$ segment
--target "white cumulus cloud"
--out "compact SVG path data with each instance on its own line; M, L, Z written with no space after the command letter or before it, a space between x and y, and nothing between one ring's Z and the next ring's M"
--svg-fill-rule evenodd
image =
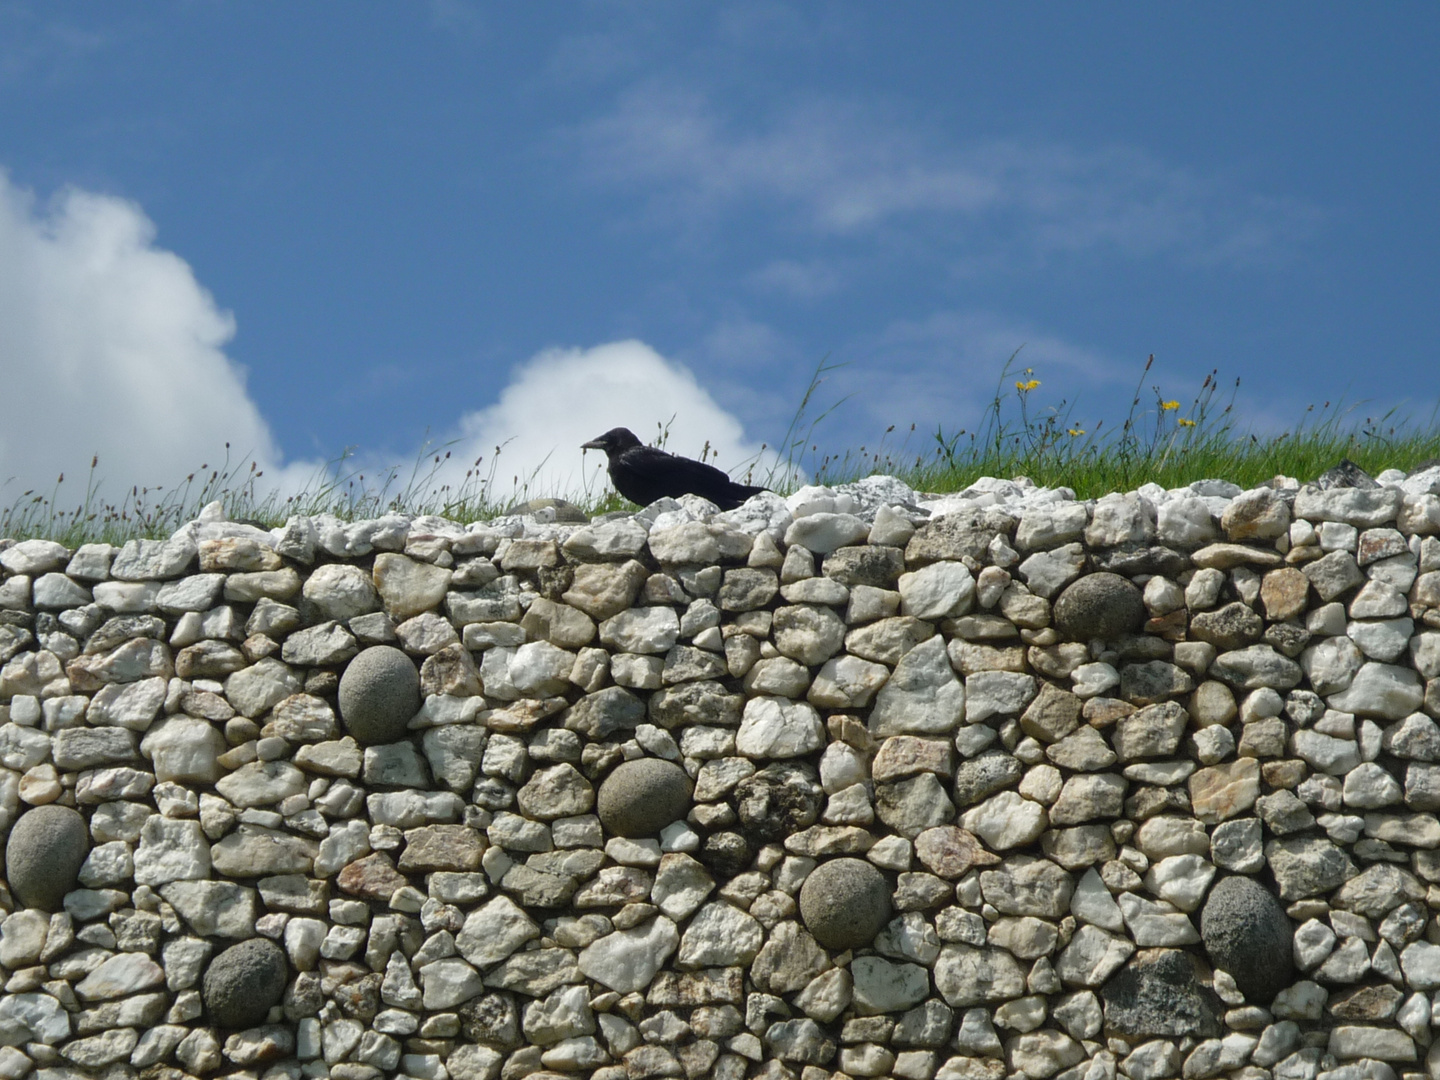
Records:
M452 460L465 467L483 455L482 474L496 460L495 491L505 493L517 479L533 495L599 493L605 488L604 455L596 450L582 453L579 445L614 427L628 427L647 443L668 429L667 450L708 460L738 477L761 456L762 446L747 439L739 419L720 407L691 371L639 340L626 340L585 348L555 348L542 351L515 369L495 404L463 415L451 446Z
M156 245L155 226L137 205L121 198L69 188L43 203L0 174L0 506L10 505L28 488L48 493L60 474L67 476L60 504L77 504L96 454L102 497L113 502L133 486L169 488L204 464L234 463L256 462L274 488L288 494L316 481L320 462L285 462L268 424L246 389L244 371L223 352L235 332L235 318L219 307L183 258ZM689 369L630 339L591 347L546 349L515 368L494 404L463 414L443 440L451 456L436 471L429 486L464 484L463 470L482 457L482 476L495 464L491 497L505 502L514 487L531 495L599 496L606 487L603 453L582 454L580 444L615 426L627 426L648 443L668 429L667 448L737 472L760 458L762 448L746 438L741 423L714 400ZM393 470L402 480L428 452L423 447L397 461L361 444L345 469L378 478Z
M94 454L107 492L116 496L131 485L172 484L202 464L220 465L229 441L233 459L248 456L266 468L279 460L270 429L246 392L244 374L222 351L236 330L232 315L220 309L182 258L155 245L155 227L137 205L115 197L68 188L43 204L0 172L0 394L5 416L0 428L0 503L8 504L27 488L49 488L61 472L82 490Z

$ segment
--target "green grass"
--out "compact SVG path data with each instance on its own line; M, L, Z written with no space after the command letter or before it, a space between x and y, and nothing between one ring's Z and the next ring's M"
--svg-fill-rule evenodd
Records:
M376 477L351 468L352 452L347 451L318 469L298 493L284 496L264 481L264 472L253 462L233 463L228 456L220 466L202 465L175 488L134 486L117 501L103 497L97 484L98 456L92 461L83 496L71 503L63 473L49 490L26 490L0 513L0 538L46 537L72 546L96 540L118 544L132 538L164 538L197 516L202 507L219 500L229 520L275 526L293 515L332 514L344 520L359 520L396 512L414 515L433 514L464 522L493 518L518 501L532 497L533 481L515 477L508 486L497 479L497 459L485 470L481 458L468 469L458 487L437 480L452 452L422 452L406 475L396 466ZM588 506L619 497L611 492L584 498Z
M1250 487L1282 474L1306 481L1347 457L1373 476L1389 467L1410 471L1422 460L1440 457L1440 424L1435 413L1422 425L1389 412L1379 417L1360 417L1357 408L1329 403L1308 408L1292 430L1264 437L1243 430L1233 412L1237 381L1225 394L1212 371L1188 406L1145 385L1154 357L1144 366L1127 416L1118 424L1079 421L1068 403L1041 405L1042 382L1031 368L1017 369L1018 351L1003 365L993 399L976 431L937 429L926 438L912 425L897 445L893 427L878 447L822 453L816 431L844 399L817 411L817 399L835 365L819 362L780 445L735 471L735 475L782 492L795 489L799 475L812 483L839 484L879 472L898 476L919 492L961 492L981 477L1027 477L1041 486L1072 488L1081 499L1155 482L1168 489L1211 477ZM276 525L292 515L329 513L350 521L395 512L438 515L462 522L490 519L519 501L541 495L564 494L594 514L632 507L609 488L566 493L543 490L533 475L501 480L502 447L487 464L477 459L457 486L437 482L451 452L423 452L406 474L398 468L370 477L352 468L349 452L322 467L298 494L282 497L269 488L255 463L203 465L175 489L131 487L120 499L106 499L97 488L98 460L93 461L84 492L74 498L62 475L48 491L26 490L0 511L0 537L46 537L68 544L168 536L210 502L220 500L229 518ZM668 425L660 425L654 442L663 446L669 439Z
M1158 386L1145 387L1154 356L1143 367L1128 414L1119 425L1077 420L1068 402L1042 407L1035 392L1043 385L1030 367L1017 371L1018 350L1002 368L995 394L977 430L935 431L922 452L864 450L820 458L814 471L816 482L832 483L881 470L904 478L917 491L960 492L983 476L1009 478L1024 476L1045 487L1068 486L1083 500L1153 482L1170 489L1208 478L1225 479L1248 489L1282 474L1307 482L1346 457L1373 476L1391 467L1411 472L1417 463L1440 456L1440 420L1434 410L1426 423L1418 425L1390 411L1377 417L1359 415L1359 407L1329 402L1307 408L1292 429L1273 435L1257 435L1243 430L1233 412L1238 379L1224 392L1213 370L1189 404L1164 396Z

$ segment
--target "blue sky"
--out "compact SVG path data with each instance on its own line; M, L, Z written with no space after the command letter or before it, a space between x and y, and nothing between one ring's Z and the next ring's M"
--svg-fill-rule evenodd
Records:
M1367 399L1366 414L1396 405L1426 419L1439 396L1440 9L1432 3L1171 5L635 3L488 5L446 0L430 4L0 4L0 379L9 401L0 449L0 501L100 452L107 484L155 483L200 463L227 437L278 476L295 475L351 446L365 463L410 462L427 437L471 458L508 439L505 471L543 467L560 487L583 475L577 442L621 422L646 435L675 414L674 447L694 454L708 438L728 467L781 438L817 361L839 363L816 401L847 399L816 432L823 450L872 444L884 429L973 427L1014 349L1042 382L1038 402L1076 401L1075 420L1122 419L1147 354L1157 356L1147 384L1188 403L1211 368L1242 383L1236 405L1245 423L1275 431L1325 399Z

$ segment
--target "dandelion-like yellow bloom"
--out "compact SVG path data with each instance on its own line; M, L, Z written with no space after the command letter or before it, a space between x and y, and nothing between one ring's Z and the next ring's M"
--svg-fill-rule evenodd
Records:
M1180 426L1185 427L1192 427L1196 426L1196 421L1184 418L1178 418L1176 423Z
M1163 411L1172 411L1178 409L1180 404L1177 399L1167 402L1162 402L1161 407Z
M1071 437L1077 437L1086 434L1085 429L1075 428L1071 428L1066 430Z
M1040 380L1032 379L1025 382L1016 381L1015 385L1016 389L1022 392L1027 392L1037 388L1041 385Z

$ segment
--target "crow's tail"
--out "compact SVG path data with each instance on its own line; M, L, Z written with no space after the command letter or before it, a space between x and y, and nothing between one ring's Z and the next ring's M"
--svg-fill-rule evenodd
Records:
M722 510L734 510L752 496L770 490L762 486L740 484L732 481L725 495L724 501L715 500Z

